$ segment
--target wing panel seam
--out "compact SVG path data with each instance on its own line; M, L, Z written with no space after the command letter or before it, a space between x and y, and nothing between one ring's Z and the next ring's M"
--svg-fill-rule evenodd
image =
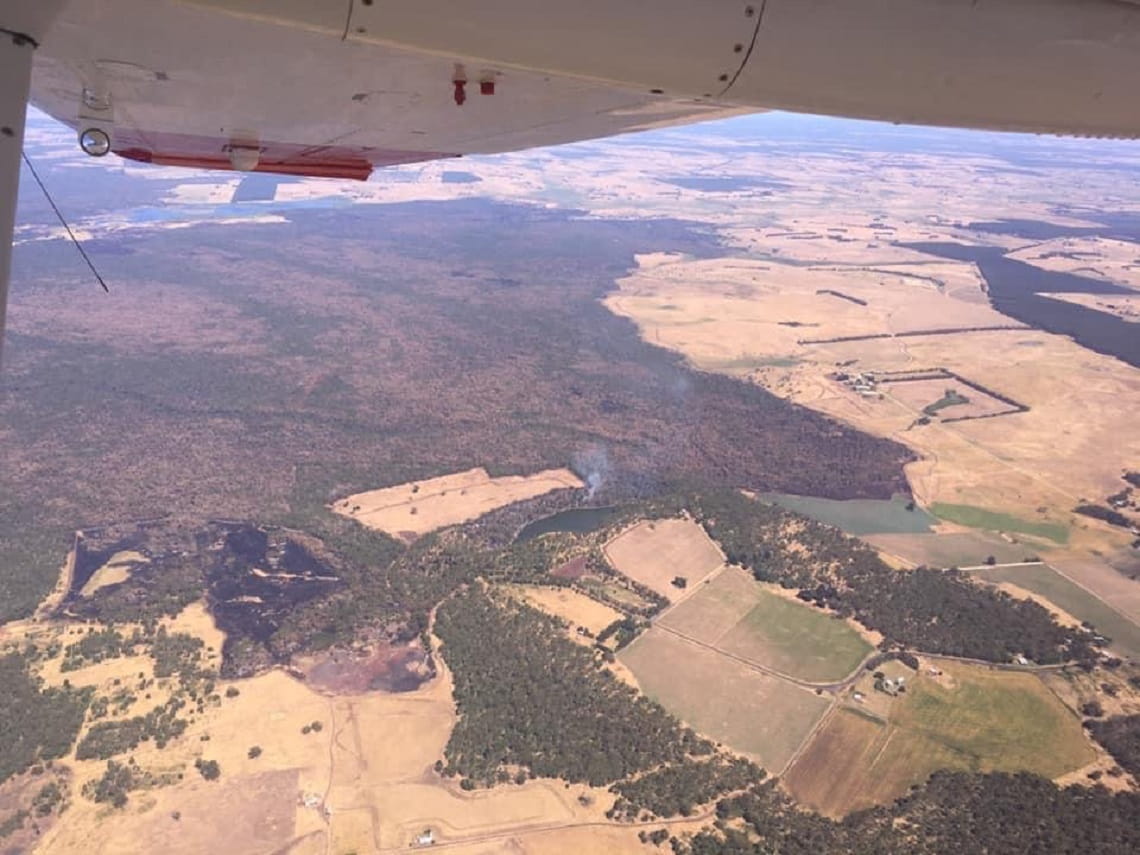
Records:
M752 37L746 52L741 63L732 78L718 95L718 97L722 97L728 93L735 84L745 69L753 53L757 43L760 30L764 17L767 5L767 0L760 0L759 10L756 14L756 23Z

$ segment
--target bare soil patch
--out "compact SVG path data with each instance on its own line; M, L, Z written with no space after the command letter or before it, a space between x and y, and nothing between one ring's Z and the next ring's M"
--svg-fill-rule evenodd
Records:
M550 469L527 476L507 476L492 478L483 467L462 472L351 495L334 503L331 508L337 513L356 520L368 527L408 540L437 529L474 519L497 508L559 489L584 487L583 482L568 469Z
M94 572L80 590L80 596L89 597L102 588L123 582L129 579L131 570L137 565L147 561L146 557L136 551L122 551L114 555L101 567Z
M724 558L718 547L708 537L700 526L688 519L667 519L642 522L625 531L606 545L605 552L610 563L620 572L672 601L680 599L686 592L696 590L704 579L724 563ZM678 578L685 580L685 588L678 588L672 581Z
M592 634L596 635L615 621L625 617L622 613L571 589L561 587L531 586L510 586L509 590L540 610L556 616L568 622L572 629L583 627Z

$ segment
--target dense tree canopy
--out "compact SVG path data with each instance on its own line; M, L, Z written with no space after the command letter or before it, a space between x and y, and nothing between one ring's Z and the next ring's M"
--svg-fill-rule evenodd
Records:
M493 784L498 770L522 766L537 775L604 785L665 763L681 762L690 754L711 754L713 746L682 727L662 709L601 669L597 653L566 638L563 625L539 611L492 595L476 586L443 603L434 630L443 643L442 653L453 672L460 719L445 750L450 768L467 777Z
M1089 721L1086 725L1096 740L1102 744L1123 768L1134 775L1140 776L1140 715L1117 716L1101 721Z
M0 783L23 771L38 761L62 757L69 752L82 724L91 695L90 690L77 690L69 688L44 688L29 672L27 659L21 654L14 653L0 657L0 740Z
M720 544L729 560L750 569L756 578L800 590L803 598L854 618L868 628L881 632L889 642L926 652L1005 662L1020 654L1039 664L1075 660L1091 662L1099 658L1088 633L1061 627L1044 607L1030 600L1018 600L1000 591L976 584L962 571L924 568L899 572L887 566L870 546L835 529L772 505L755 501L736 491L715 491L694 496L689 503L708 533Z
M1101 787L1058 788L1048 780L1027 774L981 774L941 772L894 804L854 814L839 823L798 809L775 786L761 785L744 794L722 799L717 808L720 825L674 846L680 855L815 855L822 852L885 855L960 855L968 852L992 855L1028 855L1032 853L1073 853L1107 855L1138 851L1140 844L1140 795L1130 792L1112 794Z

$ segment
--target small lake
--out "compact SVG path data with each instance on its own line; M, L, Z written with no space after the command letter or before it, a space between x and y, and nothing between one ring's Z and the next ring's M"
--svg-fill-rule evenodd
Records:
M515 542L525 542L545 534L557 532L566 532L581 534L594 531L604 526L615 516L618 510L616 507L601 507L599 508L580 508L563 511L535 520L523 527L515 538Z
M921 508L907 509L911 505L909 497L898 494L890 500L835 500L786 494L766 493L760 495L761 499L829 525L837 527L849 534L857 536L869 534L910 534L930 532L938 520Z

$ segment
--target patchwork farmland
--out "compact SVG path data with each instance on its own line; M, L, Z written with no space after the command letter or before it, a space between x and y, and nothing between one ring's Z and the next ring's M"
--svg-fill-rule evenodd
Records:
M635 676L643 692L698 731L750 756L775 774L782 771L829 706L830 699L758 671L715 651L683 639L658 628L652 628L621 652L619 659Z
M882 717L858 702L836 710L789 769L785 782L797 800L835 817L896 798L940 768L979 771L1027 771L1053 779L1087 764L1096 756L1076 717L1034 675L1003 672L957 663L944 663L938 678L929 674L911 675L907 691L886 703L887 713Z
M753 580L749 574L738 568L727 568L687 600L665 613L658 621L662 627L764 668L807 682L830 683L839 681L851 674L871 651L871 645L846 622L774 592Z

